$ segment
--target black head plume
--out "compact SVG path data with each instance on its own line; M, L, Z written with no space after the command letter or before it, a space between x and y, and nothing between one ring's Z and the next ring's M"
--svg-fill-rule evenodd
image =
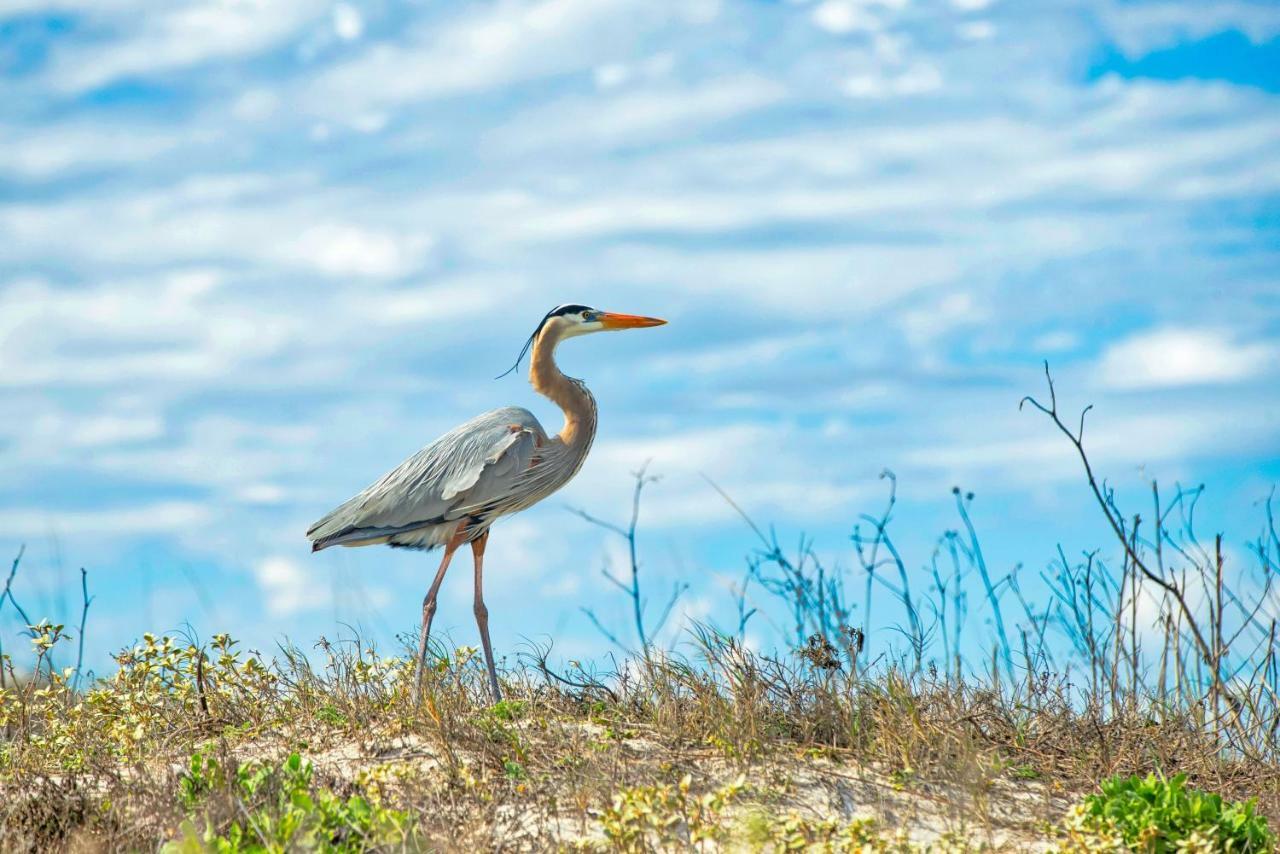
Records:
M553 317L584 312L590 310L587 306L576 304L564 304L554 308L543 317L522 348L514 364L506 371L494 378L501 379L516 370L547 322Z

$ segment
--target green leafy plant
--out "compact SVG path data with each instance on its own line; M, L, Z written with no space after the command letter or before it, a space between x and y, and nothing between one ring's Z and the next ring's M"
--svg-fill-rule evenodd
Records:
M222 767L216 758L203 749L197 749L191 755L187 769L179 778L179 800L186 810L194 809L202 798L220 786L225 784L225 778L222 773Z
M316 717L323 722L336 728L341 728L350 725L346 715L332 704L325 704L316 711Z
M228 854L235 852L277 852L304 850L331 852L360 852L406 842L413 834L412 820L407 813L387 808L358 795L343 799L327 789L312 786L313 768L295 752L277 766L265 763L248 763L230 775L212 756L197 751L180 780L179 798L189 810L223 787L244 805L244 820L235 820L221 830L206 818L202 832L192 818L184 822L181 837L165 846L165 854L212 851Z
M497 719L510 722L517 720L524 715L527 704L519 700L504 699L494 704L490 710L492 715Z
M988 850L980 843L972 843L962 836L949 832L928 843L913 843L904 829L893 832L885 831L873 818L860 818L849 821L834 818L822 819L806 818L792 811L782 816L757 812L749 816L744 825L744 840L750 850L780 852L826 852L830 854L948 854Z
M676 786L666 785L632 787L618 791L601 816L601 824L606 837L614 849L629 852L664 850L673 847L691 847L697 850L708 849L727 837L727 829L720 820L722 812L745 789L745 777L741 776L731 783L701 795L691 794L691 776L685 775Z
M1208 854L1216 852L1272 852L1276 845L1276 836L1268 827L1265 817L1257 814L1253 800L1237 803L1225 801L1221 796L1187 788L1185 774L1166 779L1152 775L1145 777L1116 777L1101 783L1100 792L1088 796L1070 811L1064 829L1066 840L1059 850L1070 852L1133 850L1158 854Z

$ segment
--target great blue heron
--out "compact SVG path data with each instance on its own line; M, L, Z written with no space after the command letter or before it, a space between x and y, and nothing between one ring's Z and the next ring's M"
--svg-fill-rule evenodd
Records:
M521 407L502 408L481 415L448 432L314 524L307 533L315 552L333 545L360 546L380 544L422 550L444 546L444 555L424 601L416 667L415 692L420 694L428 641L438 591L456 549L470 542L474 560L474 611L480 633L494 701L501 699L488 629L488 616L482 593L483 556L491 525L500 517L525 509L559 489L575 475L585 460L597 430L597 403L581 381L562 374L554 360L555 347L566 338L602 331L658 326L667 321L649 317L605 312L572 303L548 311L528 340L512 368L532 349L530 375L532 387L562 408L565 421L559 434L550 438L532 413Z

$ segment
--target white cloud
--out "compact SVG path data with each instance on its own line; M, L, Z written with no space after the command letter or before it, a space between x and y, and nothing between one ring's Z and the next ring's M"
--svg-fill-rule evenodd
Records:
M181 145L193 143L193 134L179 130L138 127L127 129L83 122L53 124L42 128L12 129L0 135L0 172L30 179L45 179L72 169L118 167L135 163L171 152Z
M671 289L674 294L695 290L701 298L740 300L774 317L805 320L821 317L829 321L869 316L911 293L958 278L966 272L968 262L964 255L944 246L879 245L762 249L732 249L687 253L662 248L620 249L608 253L608 261L643 281L658 283L671 282L673 269L680 272ZM598 211L604 221L594 225L609 227L608 216L647 218L652 214L654 222L667 221L670 228L691 211L663 210L657 206L646 210L623 208L617 211ZM788 199L777 199L774 212L778 222L787 222ZM750 210L733 211L722 212L729 219L751 222ZM559 227L562 223L542 223L543 227ZM752 203L744 198L743 209Z
M364 21L363 17L357 8L347 3L337 3L332 10L334 33L340 38L346 41L352 41L358 39L364 32Z
M712 375L733 372L757 370L758 365L801 354L813 347L821 345L827 339L811 330L799 334L759 338L734 342L728 345L669 353L659 353L647 361L645 368L659 374L703 374Z
M600 441L593 452L593 459L601 461L603 468L613 471L637 469L647 459L653 460L654 465L667 470L678 466L693 471L701 470L714 473L734 464L745 451L764 445L777 445L778 435L762 425L738 424L729 426L624 440L618 439Z
M93 461L95 469L118 476L126 474L133 478L155 478L168 482L176 481L203 486L230 486L238 493L247 488L259 498L265 497L260 486L263 481L310 465L311 453L324 433L317 424L292 422L281 424L244 420L221 414L186 419L183 442L156 448L121 448L98 454Z
M642 60L630 63L612 62L599 65L592 70L592 75L598 89L603 90L613 89L629 82L654 81L669 76L675 65L675 58L670 52L660 52Z
M400 45L380 44L356 58L329 68L310 85L307 100L312 110L322 114L348 114L366 109L491 89L518 82L524 83L575 70L587 71L604 61L613 60L611 45L629 44L667 15L660 8L630 0L544 0L534 3L505 2L466 11L443 21L436 20L413 31Z
M1256 43L1262 43L1280 34L1280 7L1268 2L1244 2L1238 0L1210 3L1192 3L1157 0L1157 2L1102 4L1098 15L1109 33L1129 56L1137 56L1184 40L1201 39L1229 30L1239 30Z
M978 303L971 292L955 291L917 307L902 310L898 322L907 339L915 347L925 347L931 345L939 338L953 331L979 324L990 316L989 308Z
M0 510L0 533L19 541L46 536L52 530L71 541L86 538L113 538L161 534L180 534L208 523L212 513L206 505L184 501L164 501L138 506L92 510L42 509L26 508Z
M133 416L105 415L90 418L77 422L71 430L69 438L73 445L92 447L125 443L157 438L163 434L164 426L162 419L153 415Z
M237 499L247 504L258 505L280 505L287 497L287 492L281 487L271 483L256 482L246 485L235 494Z
M293 240L281 247L277 256L291 263L313 267L320 272L335 276L351 275L379 277L394 277L407 274L421 265L432 245L432 239L424 234L398 234L382 232L351 224L329 223L309 227Z
M988 40L994 37L996 30L995 26L989 21L972 21L965 22L958 26L957 31L961 38L971 41L981 41Z
M210 379L238 363L274 353L297 325L280 319L249 326L232 313L209 310L218 302L206 274L176 273L159 283L149 280L112 282L90 289L57 288L39 280L22 281L0 290L0 353L9 367L0 377L0 385L32 385L60 383L80 386L152 379ZM85 347L98 350L94 358L82 358Z
M785 87L768 78L745 75L719 78L694 85L654 85L611 96L603 103L595 96L543 105L525 115L518 116L486 141L486 150L525 153L530 149L575 150L581 154L584 149L598 145L635 145L659 139L682 138L699 129L780 102L786 95Z
M188 0L169 4L159 10L148 6L145 14L122 14L110 19L120 27L121 37L84 46L74 45L56 53L48 74L53 87L68 93L92 89L125 77L142 76L198 65L205 62L249 56L281 44L324 13L328 4L317 0Z
M943 77L936 67L925 64L918 64L897 72L879 72L854 74L845 79L843 90L848 96L856 98L885 98L897 96L909 96L926 94L942 87Z
M315 571L305 569L292 558L276 556L261 561L253 567L254 577L263 595L267 611L271 616L284 617L292 616L302 612L324 608L332 603L331 587L317 580Z
M281 99L276 93L268 89L258 88L247 90L236 98L231 108L231 114L237 119L247 122L263 121L276 114L281 105Z
M812 14L813 21L820 28L836 34L845 34L861 30L872 31L880 29L882 25L880 19L862 4L840 0L827 0L815 8Z
M608 63L596 67L593 71L593 76L599 89L611 89L624 83L630 78L631 72L625 64L619 63Z
M523 181L494 180L465 192L426 187L411 199L392 193L317 191L315 175L249 175L243 181L191 182L123 197L87 198L0 208L0 224L17 238L7 250L29 261L48 251L96 268L145 256L157 263L218 257L259 267L265 261L292 269L399 276L432 259L435 241L464 248L473 260L512 258L513 243L535 250L551 241L578 241L652 230L711 235L728 230L820 222L879 227L880 222L925 224L943 240L922 250L873 242L857 249L810 247L768 253L765 273L774 274L772 261L824 265L841 255L855 276L860 266L878 273L878 257L936 257L938 274L961 275L972 262L1008 264L1021 254L1067 256L1125 242L1122 230L1098 227L1099 214L1043 215L1039 206L1054 194L1190 201L1226 197L1280 183L1280 156L1258 142L1276 132L1276 120L1255 109L1254 97L1193 86L1163 89L1139 84L1097 98L1089 122L1060 131L1040 122L987 118L804 133L662 151L591 181L551 185L555 172L573 175L574 164L557 163L545 177ZM692 109L646 115L638 127L649 140L680 133L683 115L695 124L704 120ZM559 139L594 138L587 104L554 130ZM532 153L483 145L487 153L516 157L491 161L491 174L504 175ZM1024 212L1001 223L999 231L980 227L981 217L1022 201ZM342 229L359 239L328 242L305 237L315 229ZM888 274L915 277L919 264L895 259ZM671 278L670 263L654 264L645 253L635 253L661 279ZM724 274L759 279L755 258ZM686 263L706 265L705 259L657 249ZM736 247L721 257L749 255ZM538 149L540 158L564 147ZM1230 123L1225 115L1253 116Z
M814 23L821 29L837 34L845 34L858 31L877 31L883 28L890 13L903 9L908 5L909 0L825 0L814 9L811 16Z
M1188 385L1237 382L1259 375L1268 370L1274 372L1280 364L1280 347L1266 343L1240 343L1221 330L1171 327L1137 334L1109 347L1103 355L1098 366L1099 377L1105 385L1116 388L1153 388Z
M1072 350L1080 345L1080 336L1075 332L1068 330L1053 330L1036 337L1031 344L1032 351L1036 353L1054 353Z
M501 306L504 297L510 297L520 290L520 285L494 277L463 277L465 278L414 283L410 286L376 294L369 294L367 298L356 297L345 309L348 320L400 327L411 325L418 327L423 323L444 324L455 323L460 320L480 316Z
M52 12L83 12L96 10L113 14L133 14L146 6L146 0L81 0L0 0L0 15L17 15L35 11Z
M378 210L365 210L366 221L343 213L354 203L349 199L318 200L307 195L312 180L306 175L215 174L204 175L196 173L168 186L137 192L125 200L112 195L86 197L51 204L19 203L0 207L0 224L25 241L16 251L33 254L59 246L59 252L74 248L74 261L87 265L96 262L119 263L141 258L157 263L197 265L214 256L222 263L241 261L333 276L398 277L420 269L429 257L436 238L412 220L392 227L376 222Z
M737 423L723 426L672 431L625 439L599 438L590 461L568 495L570 504L590 508L626 507L631 481L630 474L649 461L649 472L662 479L647 491L642 518L648 526L689 528L736 519L738 513L704 480L705 475L723 486L742 506L766 519L805 517L808 521L845 513L851 504L866 494L865 461L843 458L838 451L849 439L847 435L828 440L790 424ZM823 465L814 465L815 457L828 460Z

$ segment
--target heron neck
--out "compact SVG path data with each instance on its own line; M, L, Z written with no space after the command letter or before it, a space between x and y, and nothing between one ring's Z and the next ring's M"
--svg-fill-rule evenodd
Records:
M554 333L544 332L533 344L530 371L530 381L534 389L558 405L564 413L564 424L557 438L566 445L573 446L583 442L589 443L594 435L597 415L594 399L581 381L567 376L560 370L554 358L554 352L560 337Z

